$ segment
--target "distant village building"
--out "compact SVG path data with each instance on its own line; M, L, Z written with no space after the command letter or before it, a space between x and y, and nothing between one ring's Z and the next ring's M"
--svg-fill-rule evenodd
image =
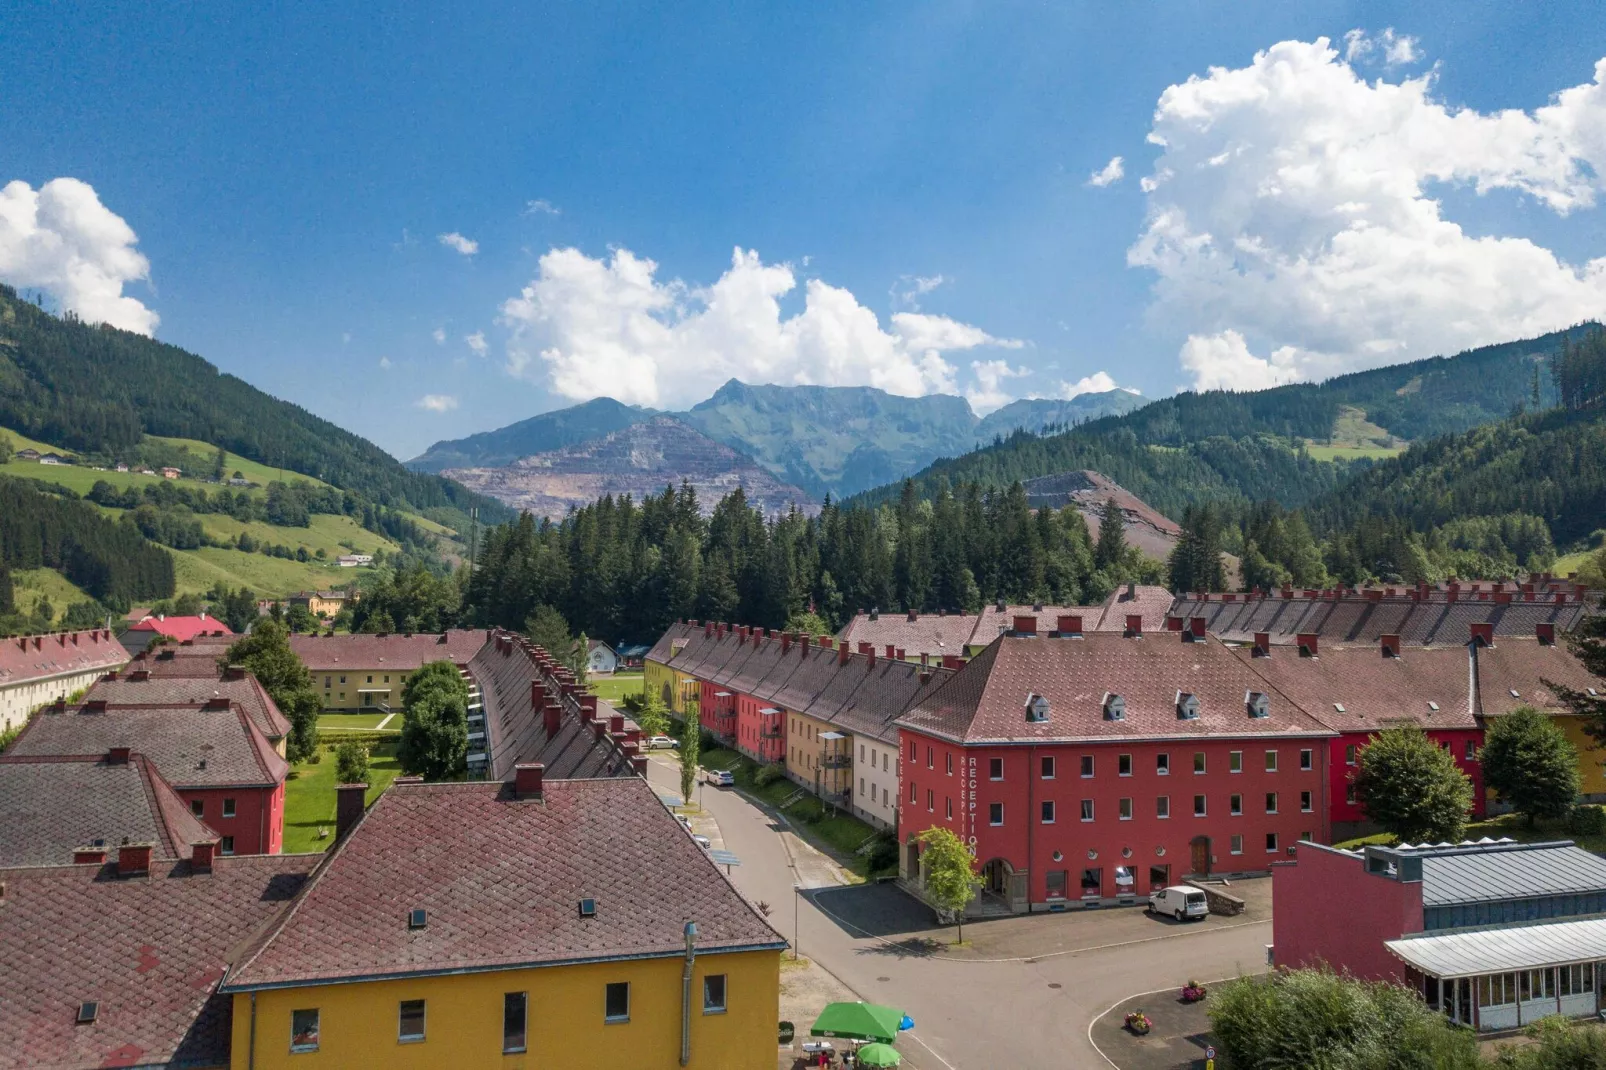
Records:
M339 566L348 568L372 565L374 559L372 554L355 553L340 556L336 559Z
M160 470L161 474L164 479L173 480L179 479L182 474L181 469L169 466L165 466Z
M65 463L63 459L60 455L53 453L48 453L38 457L38 463L45 465L60 465Z
M593 639L588 642L587 673L612 675L619 666L619 658L613 648L607 643Z
M120 462L115 465L115 471L121 473L125 473L129 472L129 467L126 463Z
M236 476L227 480L228 485L236 487L250 487L251 481L243 477Z
M21 724L32 710L82 690L95 682L102 674L127 662L130 655L108 629L0 639L0 732Z
M428 663L446 660L464 669L490 638L489 631L456 629L443 633L402 634L296 635L290 637L291 648L311 672L325 711L388 710L400 706L401 690L407 675Z
M17 451L14 455L15 459L22 461L32 461L37 462L40 458L40 452L31 448L25 448Z
M131 625L122 637L122 644L130 654L136 654L146 649L157 635L176 641L193 640L199 636L216 635L229 636L234 632L222 621L203 612L192 616L177 616L161 614L147 617Z
M354 593L344 590L304 591L293 594L287 600L290 606L300 605L307 609L313 616L321 618L333 618L345 607L348 601L355 602L357 599Z
M619 667L627 669L639 669L643 667L644 661L652 646L648 644L615 644L614 648L619 660Z

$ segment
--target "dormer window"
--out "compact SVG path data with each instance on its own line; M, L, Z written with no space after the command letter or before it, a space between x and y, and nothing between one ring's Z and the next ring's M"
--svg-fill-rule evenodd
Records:
M1044 696L1037 694L1030 694L1024 707L1026 722L1033 723L1048 722L1050 709L1049 701Z
M1200 710L1200 704L1196 695L1189 692L1177 691L1175 702L1178 719L1193 720L1198 718Z
M1123 721L1125 714L1125 701L1123 697L1117 694L1107 692L1104 696L1102 706L1104 719L1110 721Z
M1248 691L1245 698L1245 702L1248 715L1252 718L1265 718L1269 716L1269 697L1265 692Z

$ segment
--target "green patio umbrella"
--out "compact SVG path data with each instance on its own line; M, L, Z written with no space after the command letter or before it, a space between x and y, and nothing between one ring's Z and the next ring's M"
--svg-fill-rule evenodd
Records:
M898 1026L904 1012L889 1007L861 1002L837 1002L826 1006L811 1029L811 1035L853 1039L891 1043L898 1035Z
M879 1068L886 1067L898 1067L901 1063L901 1054L888 1044L878 1042L865 1045L858 1049L856 1056L857 1066Z

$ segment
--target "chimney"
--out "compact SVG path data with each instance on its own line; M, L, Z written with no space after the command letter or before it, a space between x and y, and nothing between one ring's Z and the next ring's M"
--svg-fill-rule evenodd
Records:
M607 734L608 729L608 725L605 720L598 718L593 718L589 722L595 737L600 740Z
M638 754L630 755L630 760L633 774L645 778L647 775L647 771L648 759L646 755Z
M1490 622L1474 622L1469 625L1470 641L1475 644L1485 647L1492 647L1494 643L1494 624Z
M104 846L86 846L73 849L73 864L103 864L106 860L108 852Z
M895 659L896 655L896 648L894 644L889 643L885 645L885 657L889 660Z
M108 765L128 765L130 758L131 748L125 746L121 747L113 747L108 750L106 760Z
M625 726L625 719L623 715L617 714L613 714L608 718L609 726L609 733L614 734L623 733Z
M1016 615L1013 619L1012 633L1018 636L1035 636L1037 631L1037 617L1033 615Z
M117 861L117 872L120 879L146 875L149 871L154 845L150 843L124 844L118 848Z
M1318 657L1318 634L1313 632L1305 632L1296 634L1296 640L1301 657Z
M906 660L905 656L906 652L905 649L900 647L895 650L894 654L895 660L900 661L900 662Z
M850 651L848 643L844 640L839 647L839 665L844 665L848 662L850 655Z
M919 615L918 610L910 609L907 613L907 620L910 622L914 622L918 621Z
M1554 645L1555 641L1555 625L1551 622L1540 622L1536 624L1536 638L1543 645Z
M1385 593L1380 589L1376 588L1368 588L1365 592L1365 597L1368 602L1377 603L1382 602Z
M1058 615L1056 624L1058 633L1062 637L1081 636L1083 631L1083 621L1081 615Z
M240 665L230 665L225 668L224 673L222 678L226 681L236 681L243 680L246 675L246 670L244 666Z
M1165 618L1165 627L1167 631L1182 632L1184 625L1184 620L1180 615L1174 614L1168 614Z
M866 652L866 667L867 671L874 670L876 659L876 653L872 644Z
M781 636L781 653L784 655L789 652L792 641L792 634L788 632L783 632Z
M965 659L959 655L944 654L942 657L942 667L955 670L962 668L965 663Z
M1207 619L1202 616L1194 616L1189 619L1189 628L1188 641L1202 641L1206 636Z
M1459 583L1452 580L1446 586L1445 593L1447 602L1455 602L1459 600L1460 587Z
M921 686L926 685L930 680L933 674L929 668L922 668L918 675L919 682Z
M1511 591L1501 590L1494 593L1494 601L1498 604L1510 604L1513 599L1513 595Z
M799 632L797 639L797 646L799 650L801 658L806 659L811 649L810 636Z
M1137 638L1142 637L1143 632L1142 627L1142 614L1126 614L1125 638Z
M367 783L336 784L336 836L337 840L343 837L364 814L366 793L368 787Z
M1279 592L1280 596L1285 599L1292 599L1294 595L1294 590L1291 584L1284 583Z
M596 716L598 708L598 699L596 695L592 694L579 695L579 705L584 719L588 720Z
M1267 657L1271 656L1270 632L1255 632L1254 637L1254 643L1251 656L1258 657Z
M714 629L714 622L711 620L706 622L703 627L705 637L709 637L712 636Z
M823 648L832 648L834 644L831 636L827 635L821 635L817 637L817 644ZM846 640L843 641L845 646Z
M1400 657L1401 651L1401 636L1397 634L1385 634L1380 637L1380 645L1382 657L1396 659Z
M929 654L926 652L921 652L920 657L920 666L922 671L928 669L930 664Z
M1136 591L1137 585L1135 580L1128 582L1126 593L1126 599L1129 600L1136 597Z
M543 793L544 763L516 763L514 772L513 796L517 799L541 799Z
M213 862L217 846L217 841L203 841L192 844L191 868L193 872L202 873L210 872L213 867Z
M103 698L85 699L83 706L84 710L88 712L101 713L105 712L107 705L107 701Z
M555 702L549 702L544 707L543 713L546 738L550 740L556 736L560 729L562 708L560 704Z

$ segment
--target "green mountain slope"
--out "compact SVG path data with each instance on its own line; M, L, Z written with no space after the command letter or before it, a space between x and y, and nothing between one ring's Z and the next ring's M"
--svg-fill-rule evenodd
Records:
M410 506L416 510L480 508L486 520L508 515L505 508L439 476L411 472L373 444L290 403L278 400L182 349L132 333L56 317L24 301L9 287L0 286L0 425L80 453L114 458L136 448L144 434L200 440L263 463L311 476L375 502Z
M421 455L407 462L407 467L418 472L439 473L451 468L494 467L506 465L524 457L559 449L602 437L656 416L654 410L625 405L605 396L564 409L542 414L495 430L476 434L461 439L436 442Z
M1066 429L1095 418L1129 412L1148 404L1148 400L1141 395L1117 388L1111 391L1081 394L1071 399L1021 399L1011 402L981 419L975 429L978 441L986 442L997 436L1007 436L1019 429L1039 434L1046 428Z

